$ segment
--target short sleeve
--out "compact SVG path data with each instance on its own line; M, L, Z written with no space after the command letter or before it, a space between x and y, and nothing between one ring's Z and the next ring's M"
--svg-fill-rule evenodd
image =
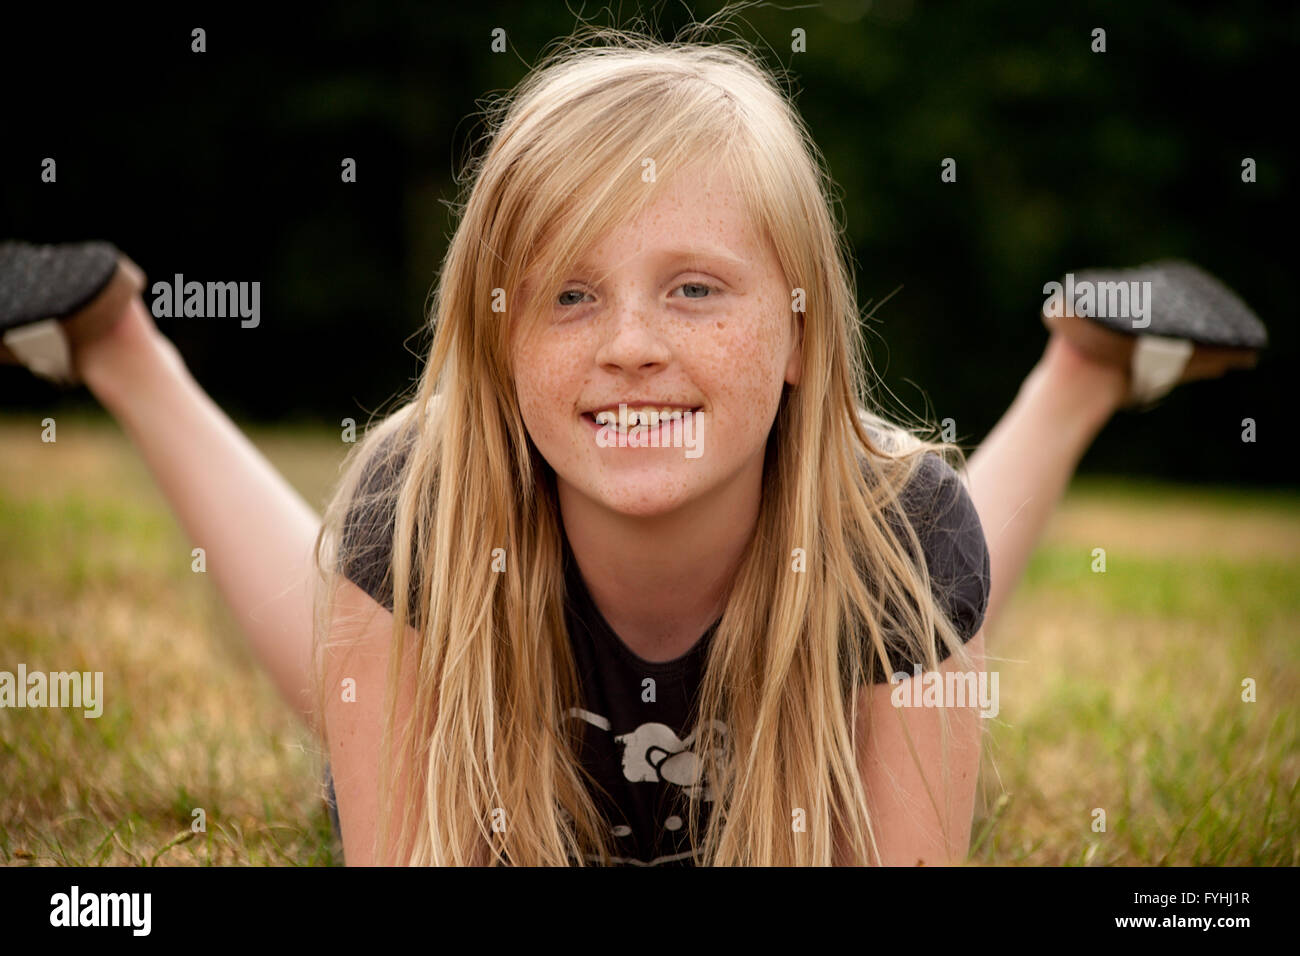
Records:
M983 623L988 602L990 582L990 562L985 535L973 501L956 471L936 453L927 454L900 497L903 508L921 544L938 607L945 610L964 644L978 633ZM889 642L891 660L896 670L912 673L917 663L901 644ZM877 683L889 682L882 661L877 661L874 679ZM941 641L936 649L940 662L949 656L948 649Z
M403 447L396 456L391 453L400 432L395 432L380 442L363 466L356 491L343 519L338 566L340 572L389 611L393 610L391 566L396 514L395 486L400 480L410 446Z

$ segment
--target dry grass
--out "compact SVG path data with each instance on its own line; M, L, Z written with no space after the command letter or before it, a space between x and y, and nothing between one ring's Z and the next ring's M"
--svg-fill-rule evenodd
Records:
M1120 483L1078 482L1058 513L1004 617L988 634L1001 679L1001 713L991 723L972 858L980 864L1297 864L1298 700L1300 694L1300 503L1286 497L1207 493ZM248 653L209 581L190 571L190 546L125 438L105 420L59 415L59 442L41 444L37 418L0 423L0 670L103 670L106 702L102 718L87 721L74 711L0 709L0 862L12 864L330 864L339 862L318 782L321 757ZM254 440L312 503L320 503L345 449L333 432L253 431ZM1250 676L1258 683L1258 702L1241 702L1241 681ZM1107 549L1107 573L1089 570L1095 546ZM206 811L206 833L190 832L195 807ZM1094 807L1106 810L1106 832L1092 831Z
M0 426L0 583L0 669L103 671L105 707L99 720L83 719L80 711L0 709L0 860L63 864L328 864L339 860L317 778L321 762L313 743L254 663L210 582L190 570L190 545L132 448L114 427L101 421L59 416L58 443L41 444L36 423L8 420ZM345 450L335 437L253 433L256 440L313 503L319 503ZM191 833L194 807L206 812L206 833Z

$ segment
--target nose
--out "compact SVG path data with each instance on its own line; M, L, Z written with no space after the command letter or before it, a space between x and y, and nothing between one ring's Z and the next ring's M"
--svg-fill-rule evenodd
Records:
M671 350L658 324L647 309L636 304L623 302L612 309L595 357L598 364L609 371L651 371L666 366L671 357Z

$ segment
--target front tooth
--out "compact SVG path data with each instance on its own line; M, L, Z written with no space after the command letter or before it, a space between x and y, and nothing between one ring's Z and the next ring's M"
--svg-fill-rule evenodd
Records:
M679 409L657 409L645 408L641 409L629 410L627 414L627 428L650 427L656 422L660 423L683 418L683 411ZM618 413L610 409L595 413L594 418L597 424L604 425L619 426Z

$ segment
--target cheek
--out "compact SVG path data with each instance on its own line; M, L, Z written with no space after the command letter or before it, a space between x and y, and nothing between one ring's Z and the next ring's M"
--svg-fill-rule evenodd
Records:
M788 354L788 324L780 309L780 301L774 302L770 296L761 301L751 314L723 321L723 328L717 331L714 354L717 358L710 362L710 375L719 385L718 397L719 412L727 415L734 428L741 416L749 424L744 432L765 437L780 400Z
M545 378L541 373L541 367L538 362L535 347L528 338L523 338L514 345L512 353L513 378L519 409L525 425L536 441L536 430L545 419L545 398L544 394Z
M537 441L537 430L539 426L545 419L543 412L542 401L535 389L532 381L523 371L516 373L515 385L520 411L524 424L531 436Z
M537 444L543 444L547 435L558 433L567 428L570 416L575 413L574 402L581 389L581 361L573 343L536 336L523 338L513 354L516 392L525 423Z

